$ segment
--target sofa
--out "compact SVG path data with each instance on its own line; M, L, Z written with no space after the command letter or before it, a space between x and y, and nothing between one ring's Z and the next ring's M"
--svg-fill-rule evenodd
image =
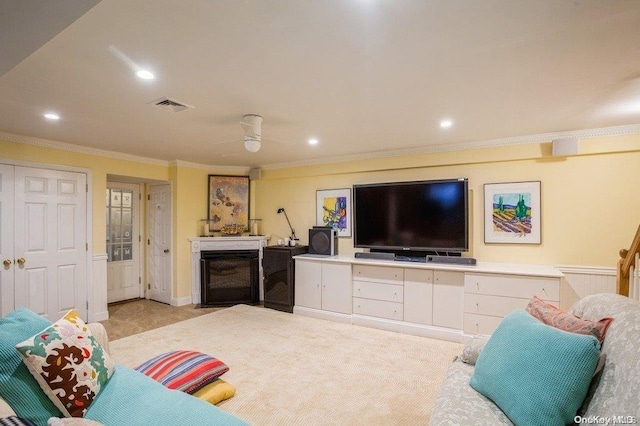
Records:
M130 426L191 424L208 425L246 425L246 423L212 404L182 391L170 389L139 371L114 363L110 375L81 417L64 416L61 409L46 392L27 368L15 349L26 338L35 335L34 339L44 338L43 330L48 331L52 325L49 321L26 309L21 308L0 319L0 425L5 418L25 419L39 426L78 425L126 425ZM76 319L95 347L108 354L109 344L106 331L100 323L85 324L76 315ZM23 424L10 422L6 424Z
M615 294L597 294L585 297L576 303L569 312L578 317L595 322L606 317L613 318L606 332L606 336L601 346L600 367L592 377L584 400L573 421L579 424L588 424L637 423L640 419L640 302ZM476 365L490 337L478 337L469 340L463 349L463 353L455 359L448 371L445 379L438 392L431 421L431 425L512 425L512 421L493 401L477 391L470 384ZM540 418L540 424L552 424ZM565 361L558 359L559 364Z

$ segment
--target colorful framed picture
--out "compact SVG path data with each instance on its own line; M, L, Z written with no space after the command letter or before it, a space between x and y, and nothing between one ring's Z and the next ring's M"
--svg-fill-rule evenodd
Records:
M208 217L210 230L216 232L222 232L225 234L239 234L248 230L249 218L249 176L238 176L208 175Z
M321 226L328 226L337 230L338 237L351 237L351 188L344 189L324 190L317 190L316 211L316 225Z
M484 184L484 235L485 243L526 244L541 244L541 203L540 199L541 181L533 181L529 182Z

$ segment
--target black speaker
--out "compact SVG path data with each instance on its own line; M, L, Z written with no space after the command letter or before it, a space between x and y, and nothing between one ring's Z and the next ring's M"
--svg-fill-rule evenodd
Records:
M309 254L315 254L332 256L338 254L338 242L337 231L330 227L321 227L315 226L309 230L309 241L308 250Z

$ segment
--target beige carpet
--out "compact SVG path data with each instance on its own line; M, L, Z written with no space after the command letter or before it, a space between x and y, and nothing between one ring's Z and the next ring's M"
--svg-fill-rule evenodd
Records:
M217 406L255 425L428 425L437 390L453 357L461 352L460 344L293 315L265 308L238 305L233 307L111 342L110 350L116 362L133 367L155 355L171 350L188 349L204 352L223 360L231 369L222 378L238 387L236 395Z

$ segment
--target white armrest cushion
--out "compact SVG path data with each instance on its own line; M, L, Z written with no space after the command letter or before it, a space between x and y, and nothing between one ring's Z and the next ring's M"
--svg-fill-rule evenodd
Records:
M106 353L110 355L109 346L109 341L107 333L105 327L101 323L96 322L87 324L91 333L96 339L97 341L102 347Z

